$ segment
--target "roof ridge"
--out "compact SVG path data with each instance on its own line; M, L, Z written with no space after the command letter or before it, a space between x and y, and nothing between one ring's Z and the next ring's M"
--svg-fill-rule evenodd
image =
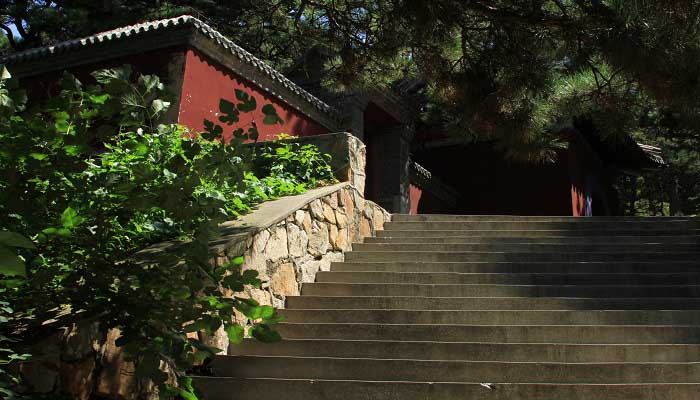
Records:
M0 63L23 61L33 55L45 55L47 51L51 56L64 48L70 48L74 45L78 44L83 45L101 43L106 39L111 40L117 39L135 33L139 33L147 31L181 25L190 24L194 25L195 20L201 22L196 18L190 15L181 15L181 16L164 19L143 22L136 24L128 25L82 37L63 41L50 45L42 46L0 56Z

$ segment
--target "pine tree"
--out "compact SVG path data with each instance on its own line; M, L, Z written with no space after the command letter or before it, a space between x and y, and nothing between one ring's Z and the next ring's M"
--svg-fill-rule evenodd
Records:
M678 115L678 131L687 130L700 114L700 0L438 0L424 1L402 0L183 0L21 1L4 1L0 26L6 33L14 23L21 37L10 41L15 50L67 39L147 19L190 13L199 16L252 52L266 59L284 73L312 74L304 60L313 50L322 55L326 87L335 89L418 80L424 82L416 96L425 104L424 123L454 133L497 139L510 157L549 161L563 145L556 133L559 127L584 114L594 120L601 133L612 140L642 129L640 123L651 110Z

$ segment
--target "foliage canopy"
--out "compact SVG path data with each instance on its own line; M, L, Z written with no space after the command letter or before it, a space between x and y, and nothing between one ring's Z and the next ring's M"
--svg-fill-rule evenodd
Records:
M198 15L254 53L267 59L283 71L318 77L317 67L330 87L339 88L366 83L403 83L402 88L426 98L427 121L453 131L503 139L503 147L528 157L549 159L560 144L551 129L583 113L589 114L602 126L601 132L613 136L629 132L638 126L640 115L650 107L669 109L683 117L697 118L700 89L697 67L700 56L700 3L693 0L538 0L534 1L492 0L451 1L361 0L336 1L314 0L161 1L157 2L113 0L98 3L66 1L8 1L1 26L7 33L13 23L22 38L10 42L16 50L84 35L149 18L177 15L187 12ZM320 59L310 59L312 54L321 54Z
M134 75L128 67L94 72L95 84L86 87L72 75L65 73L58 93L45 102L29 102L11 78L0 80L0 231L0 324L8 322L4 315L39 323L62 312L76 318L94 317L102 329L119 328L121 335L117 342L137 364L136 374L160 385L163 394L195 398L183 371L219 351L186 334L201 331L211 334L222 327L232 342L241 342L245 333L264 342L280 338L271 326L279 320L274 309L247 298L226 295L262 285L255 270L242 270L242 256L221 264L213 264L208 244L218 233L218 224L249 211L253 204L279 196L304 192L306 188L334 180L327 156L319 153L317 148L282 141L256 152L242 143L256 134L255 129L226 141L220 135L200 135L177 125L165 125L157 123L168 107L166 89L156 76ZM134 253L154 243L172 239L181 239L170 250L145 257L134 257ZM248 96L236 104L241 113L256 110L255 100ZM0 360L0 387L4 392L13 381L5 376L5 355ZM176 374L181 387L174 389L169 386L163 365ZM235 322L235 309L247 317L251 324L245 328ZM252 172L257 158L261 158L260 179ZM11 351L8 362L20 360L24 356Z

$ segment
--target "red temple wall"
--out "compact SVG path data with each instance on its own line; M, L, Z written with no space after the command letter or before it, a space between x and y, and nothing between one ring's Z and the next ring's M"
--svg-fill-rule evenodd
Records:
M571 184L566 152L556 164L542 165L506 162L493 147L493 143L480 143L467 146L454 146L426 151L416 160L423 166L448 185L458 191L461 197L454 212L464 214L554 215L572 215L571 194ZM429 206L424 195L418 206L419 213L434 213L443 211L433 210L434 205Z
M197 50L188 49L186 55L186 61L179 110L178 122L192 129L200 131L204 129L203 121L207 119L217 123L224 128L224 134L226 138L230 137L233 130L237 128L247 129L254 120L257 124L260 141L275 139L278 134L283 133L298 136L308 136L328 133L330 131L280 100L263 91L247 80L230 72ZM252 112L240 114L240 121L229 126L219 121L219 102L222 98L237 104L235 89L240 89L255 97L257 104L257 109ZM284 123L283 125L262 125L264 115L261 110L263 105L268 103L273 104Z
M409 196L410 200L410 214L414 215L419 213L418 209L421 199L423 193L422 189L416 186L411 184L410 187L410 192Z

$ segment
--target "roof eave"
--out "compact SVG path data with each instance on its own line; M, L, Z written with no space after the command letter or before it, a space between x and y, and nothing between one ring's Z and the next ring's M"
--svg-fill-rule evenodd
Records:
M4 64L10 71L14 77L24 78L67 69L132 55L185 45L189 43L195 31L191 26L182 25L166 30L160 30L96 42L88 45L70 45L81 41L81 39L62 43L58 45L20 53L16 56L0 57L0 64Z

